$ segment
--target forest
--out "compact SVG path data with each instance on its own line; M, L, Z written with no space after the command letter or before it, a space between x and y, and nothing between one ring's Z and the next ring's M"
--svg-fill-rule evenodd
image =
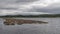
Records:
M0 18L7 17L60 17L60 14L42 14L40 15L12 15L0 16Z

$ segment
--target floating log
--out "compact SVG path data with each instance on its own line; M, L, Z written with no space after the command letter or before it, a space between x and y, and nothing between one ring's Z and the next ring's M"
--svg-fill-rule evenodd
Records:
M19 19L7 18L9 19L5 19L4 22L5 25L12 25L19 24L17 25L28 24L38 24L36 23L41 24L43 24L41 23L46 24L49 22L40 21L30 20Z

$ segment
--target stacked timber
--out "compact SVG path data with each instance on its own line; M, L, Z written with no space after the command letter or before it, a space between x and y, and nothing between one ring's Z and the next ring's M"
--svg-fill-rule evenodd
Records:
M7 25L12 25L19 24L17 25L26 24L38 24L36 23L41 24L43 24L41 23L46 24L49 22L40 21L30 20L19 19L7 18L6 20L5 18L4 24Z

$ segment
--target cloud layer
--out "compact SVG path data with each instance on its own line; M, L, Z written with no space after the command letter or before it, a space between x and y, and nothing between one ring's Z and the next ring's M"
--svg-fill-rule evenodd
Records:
M39 14L45 14L56 13L54 14L59 13L60 13L60 0L0 0L0 15L9 15L22 14L26 15L25 14L27 15L28 14L34 14L32 15Z

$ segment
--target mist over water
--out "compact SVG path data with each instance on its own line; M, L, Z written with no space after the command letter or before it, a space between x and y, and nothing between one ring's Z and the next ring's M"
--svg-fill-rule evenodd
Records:
M18 19L22 19L33 20L46 21L49 23L47 24L29 24L17 25L8 25L8 26L3 24L3 20L4 19L0 18L0 34L60 34L60 18L16 18Z

